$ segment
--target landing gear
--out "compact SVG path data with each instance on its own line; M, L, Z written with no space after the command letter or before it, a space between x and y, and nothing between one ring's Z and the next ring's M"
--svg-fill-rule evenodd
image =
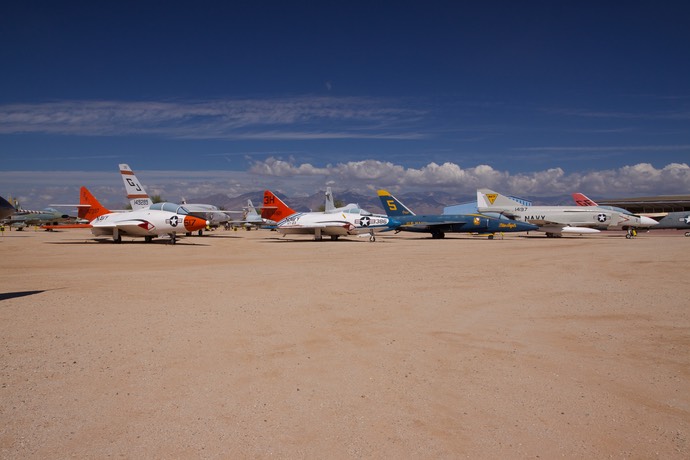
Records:
M153 237L151 236L145 236L144 240L145 240L146 243L151 243L153 239Z
M371 242L375 242L376 240L376 239L375 235L373 231L374 230L370 231L369 241Z
M339 235L331 235L330 239L333 241L337 241L339 237Z
M171 234L170 235L170 240L172 245L176 244L176 239L177 241L176 235L177 234L173 233Z
M626 239L630 239L636 236L637 236L637 230L634 228L628 228L627 231L626 235Z
M118 229L116 227L113 231L113 239L114 243L121 243L121 236Z
M690 232L686 232L685 235L685 237L690 237Z
M431 232L433 240L434 239L442 239L445 237L445 233L443 231L439 230L434 230Z
M562 236L562 234L549 232L546 232L547 239L548 238L561 238Z

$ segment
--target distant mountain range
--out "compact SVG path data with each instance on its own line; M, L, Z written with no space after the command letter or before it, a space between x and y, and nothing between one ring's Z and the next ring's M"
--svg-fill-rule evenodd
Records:
M443 207L475 200L475 196L458 197L445 192L426 192L395 195L416 214L432 213L442 213ZM202 197L187 199L187 203L203 203L215 205L225 210L241 210L246 205L249 198L256 207L262 206L263 198L263 189L233 197L223 194L218 194ZM339 192L335 190L333 192L336 203L341 205L356 203L362 208L374 213L383 213L383 209L376 193L367 195L351 191ZM298 211L323 210L325 199L325 189L309 196L293 197L287 196L279 192L274 191L287 205Z
M394 195L416 214L441 214L444 207L464 203L476 201L476 195L468 196L456 195L444 192L419 192ZM216 194L208 196L188 199L187 203L202 203L215 205L224 210L243 210L249 198L257 208L261 206L263 199L263 189L233 197L223 194ZM343 205L351 203L355 203L364 209L374 213L384 213L383 209L376 193L364 194L350 190L342 192L334 190L333 194L337 204ZM272 191L278 196L289 206L297 211L310 211L322 210L325 202L325 189L309 196L293 197L288 196L276 191ZM574 205L573 199L569 196L556 196L549 198L543 198L533 204Z

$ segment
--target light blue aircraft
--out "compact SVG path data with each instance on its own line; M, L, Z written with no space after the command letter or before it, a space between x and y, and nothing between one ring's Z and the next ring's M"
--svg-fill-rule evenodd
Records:
M34 225L45 225L43 224L57 225L61 223L77 221L77 218L61 212L54 208L46 208L43 210L23 210L12 207L13 213L6 217L5 222L12 227L20 231L27 227ZM3 206L3 212L7 209Z

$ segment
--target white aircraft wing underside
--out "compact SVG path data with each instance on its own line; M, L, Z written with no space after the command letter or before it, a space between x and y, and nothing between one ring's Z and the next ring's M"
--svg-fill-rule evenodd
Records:
M350 234L351 230L353 230L352 224L346 222L336 224L331 223L327 224L315 224L306 226L296 225L285 225L277 227L277 231L284 234L313 234L319 229L322 235L331 236L344 236Z
M126 220L113 223L99 224L94 224L93 228L97 230L103 230L104 232L111 233L117 228L121 233L126 234L143 235L148 234L147 230L140 225L149 223L147 221L136 219L132 220Z

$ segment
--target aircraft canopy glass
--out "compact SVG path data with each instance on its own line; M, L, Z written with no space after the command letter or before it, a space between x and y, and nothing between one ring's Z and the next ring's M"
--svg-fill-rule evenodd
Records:
M174 213L182 215L186 215L189 214L188 210L183 206L174 203L166 202L162 202L160 203L156 203L150 206L149 209L154 210L160 210Z
M345 213L358 214L368 216L372 216L372 213L360 208L357 204L353 204L351 203L344 207L345 208L341 211Z

